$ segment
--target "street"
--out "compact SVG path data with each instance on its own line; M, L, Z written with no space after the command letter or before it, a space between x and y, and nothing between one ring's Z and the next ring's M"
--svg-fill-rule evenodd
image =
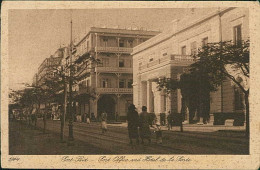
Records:
M43 121L38 119L37 128L28 127L25 122L10 122L10 154L33 154L37 155L66 154L81 154L85 155L92 154L248 154L249 146L248 141L244 136L244 132L238 131L228 131L202 132L186 131L182 132L176 131L163 131L163 144L156 144L155 133L152 133L152 143L149 145L146 141L145 145L137 145L133 149L129 143L128 132L126 127L110 124L108 124L108 132L104 134L101 133L101 126L99 122L91 122L91 124L81 123L77 122L73 123L74 146L69 146L65 143L60 143L60 121L55 121L47 120L47 134L43 134L42 130L43 126ZM64 130L65 140L67 140L68 134L68 124L66 121Z

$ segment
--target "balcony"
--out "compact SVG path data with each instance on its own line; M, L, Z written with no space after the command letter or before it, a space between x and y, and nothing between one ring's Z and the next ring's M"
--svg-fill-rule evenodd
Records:
M95 47L96 52L101 52L116 53L120 53L131 54L133 50L132 48L120 47Z
M97 93L106 94L133 94L133 89L131 88L97 88Z
M140 70L144 70L148 68L151 68L155 66L160 66L168 63L180 66L187 66L193 63L194 62L194 58L192 56L188 55L169 55L171 56L166 56L162 58L152 61L146 64L140 66L139 69Z
M122 67L96 67L95 70L96 72L107 73L129 73L129 74L133 73L133 69L132 68Z

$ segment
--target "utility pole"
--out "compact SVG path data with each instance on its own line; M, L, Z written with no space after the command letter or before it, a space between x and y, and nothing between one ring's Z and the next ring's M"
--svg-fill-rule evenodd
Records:
M69 111L69 116L70 114L69 119L69 130L68 145L70 145L70 146L74 144L73 141L74 140L73 133L73 121L72 104L72 43L73 45L72 38L72 19L71 21L71 29L70 46L69 55L70 59L69 66L69 109L68 107Z
M220 8L218 9L219 11L219 33L220 45L221 51L222 49L222 40L223 42L222 37L222 28L221 13ZM223 107L224 103L223 102L223 79L221 82L221 112L222 114L224 110ZM222 56L221 54L221 58L222 60Z
M64 83L64 108L62 113L61 122L61 134L60 139L61 137L61 142L63 142L64 138L64 132L65 118L67 111L67 86L65 77L66 77L65 69L62 67L61 70L62 68L61 72L62 76L62 80Z

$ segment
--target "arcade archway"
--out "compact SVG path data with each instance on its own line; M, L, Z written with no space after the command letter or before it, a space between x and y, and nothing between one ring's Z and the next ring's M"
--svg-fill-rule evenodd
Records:
M98 101L98 106L97 104L98 112L98 117L100 117L101 113L105 111L106 112L108 116L108 120L114 120L115 118L115 111L116 103L113 97L109 95L103 95L103 97L102 95Z

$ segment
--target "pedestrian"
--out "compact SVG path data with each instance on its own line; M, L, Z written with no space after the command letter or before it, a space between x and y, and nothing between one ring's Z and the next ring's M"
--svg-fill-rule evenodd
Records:
M85 124L86 122L87 113L85 113L87 112L83 113L81 117L82 117L82 120Z
M104 110L104 112L102 112L101 117L101 125L102 133L105 133L107 130L107 114Z
M133 143L132 139L136 139L136 143L139 144L139 140L138 129L139 120L138 111L137 113L136 108L134 104L130 104L128 108L127 116L128 130L129 137L131 146Z
M119 116L117 111L115 114L115 120L117 123L118 119Z
M152 113L149 113L149 123L151 127L155 124L156 119L156 115L153 111Z
M91 120L94 121L96 120L95 115L92 111L91 116Z
M86 120L87 124L90 124L90 114L88 113L86 113Z
M147 139L149 143L151 143L151 139L150 124L150 115L147 111L147 107L146 106L142 106L142 113L141 111L139 119L140 125L139 123L140 129L139 128L140 132L140 136L142 141L142 144L144 144L144 139Z
M156 141L157 144L162 144L162 132L161 127L159 121L157 121L155 127Z
M173 117L170 111L169 110L167 117L168 130L171 130L172 128L172 121Z
M159 125L164 126L165 126L166 122L165 124L166 114L165 113L161 113L160 116L160 118L161 124Z
M37 109L33 109L31 116L32 123L33 123L36 128L37 121L36 110Z

